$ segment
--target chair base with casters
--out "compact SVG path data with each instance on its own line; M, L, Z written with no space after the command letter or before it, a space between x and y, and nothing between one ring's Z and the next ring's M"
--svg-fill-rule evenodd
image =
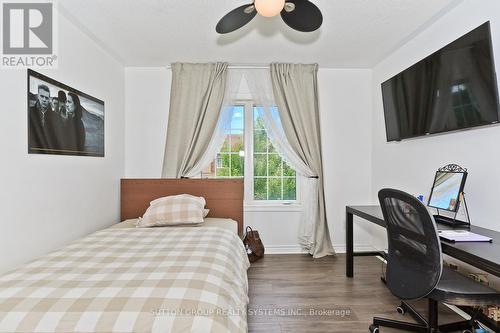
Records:
M397 308L397 312L401 314L409 314L418 323L411 323L389 319L374 317L373 323L370 327L370 332L374 333L378 332L378 327L389 327L414 332L450 332L461 331L465 333L469 332L474 333L476 329L480 327L476 321L477 317L480 313L479 309L472 313L471 319L443 325L438 325L438 302L460 305L466 305L471 307L492 304L499 304L500 300L500 296L497 291L476 282L444 266L441 278L435 289L428 296L428 319L426 319L414 309L411 305L404 301Z
M443 325L438 325L438 302L459 305L464 305L473 307L490 304L500 304L500 295L497 291L476 282L448 268L444 267L442 273L441 279L433 291L427 296L428 300L428 318L426 319L404 300L396 310L401 314L409 313L417 323L411 323L389 319L374 317L373 323L370 327L370 332L374 333L378 332L378 327L389 327L414 332L453 332L457 331L470 332L474 333L478 326L476 319L481 310L474 312L471 319Z
M379 327L385 327L398 329L406 331L427 333L430 332L452 332L461 331L464 333L473 333L479 327L476 321L476 316L480 311L476 312L470 319L442 325L438 325L438 302L430 299L429 298L428 303L429 318L427 320L409 304L405 301L401 301L401 305L397 307L397 312L402 315L409 314L417 323L413 323L376 317L373 318L373 323L369 328L370 333L380 333Z

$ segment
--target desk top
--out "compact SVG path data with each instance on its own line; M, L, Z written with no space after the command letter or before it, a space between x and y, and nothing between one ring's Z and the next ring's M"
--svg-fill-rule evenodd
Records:
M461 242L453 243L445 241L441 241L443 253L451 256L497 276L500 276L500 232L472 225L470 231L475 233L493 238L493 243L483 242ZM346 212L353 214L385 228L386 226L380 206L346 206ZM438 229L443 230L452 228L448 225L438 224Z

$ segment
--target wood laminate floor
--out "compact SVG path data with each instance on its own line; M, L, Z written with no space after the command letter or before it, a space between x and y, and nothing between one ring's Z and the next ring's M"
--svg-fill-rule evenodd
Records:
M319 259L313 259L308 255L267 255L264 259L253 264L248 272L249 280L249 294L250 300L248 321L250 333L299 332L367 332L373 316L412 321L408 315L402 316L395 311L399 300L392 296L380 279L381 273L381 261L374 257L355 257L355 276L352 280L345 277L345 254ZM440 316L440 324L461 320L459 316L442 306ZM419 302L415 306L425 314L426 303ZM396 330L381 328L381 332L399 332Z

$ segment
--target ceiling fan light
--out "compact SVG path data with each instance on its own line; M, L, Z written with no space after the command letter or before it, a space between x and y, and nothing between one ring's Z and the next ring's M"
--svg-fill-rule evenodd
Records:
M255 0L254 4L257 11L261 16L268 17L272 17L280 14L280 13L283 9L285 5L285 0Z
M244 13L247 14L252 14L254 12L255 8L255 6L253 5L252 5L248 6L248 7L244 9Z
M295 10L296 6L295 4L291 2L287 2L286 4L285 2L284 10L288 13L289 13Z

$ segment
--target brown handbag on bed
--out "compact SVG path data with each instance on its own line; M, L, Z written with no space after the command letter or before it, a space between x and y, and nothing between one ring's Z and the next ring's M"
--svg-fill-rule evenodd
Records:
M264 257L265 248L260 238L258 231L254 231L249 225L246 229L245 238L244 236L243 242L248 255L249 261L252 263Z

